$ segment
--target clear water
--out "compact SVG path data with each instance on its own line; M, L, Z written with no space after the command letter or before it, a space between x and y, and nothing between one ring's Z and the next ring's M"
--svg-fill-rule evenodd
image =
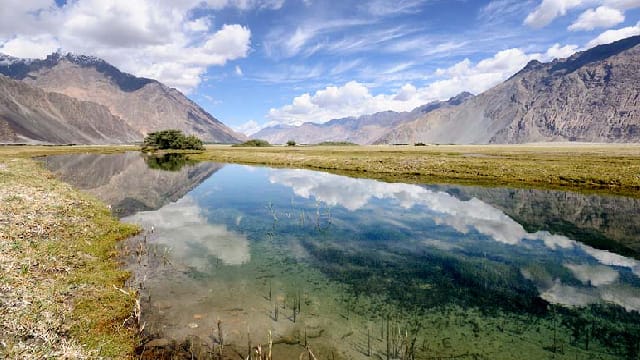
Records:
M318 359L408 359L451 358L486 359L541 358L576 359L638 358L640 342L640 228L640 201L631 198L585 195L564 192L449 186L422 186L351 178L320 172L206 163L186 164L172 158L165 167L136 153L117 155L80 155L49 157L46 165L66 180L110 203L114 212L125 221L143 225L146 233L125 245L136 286L140 288L146 332L177 340L195 336L215 347L221 336L228 356L246 356L250 344L266 343L270 331L280 358L297 358L306 343Z

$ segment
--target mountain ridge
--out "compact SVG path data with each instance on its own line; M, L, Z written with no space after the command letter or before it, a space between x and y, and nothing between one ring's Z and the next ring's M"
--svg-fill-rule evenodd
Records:
M333 119L323 123L306 122L298 126L285 125L281 124L265 128L252 135L252 137L266 140L272 143L285 143L289 140L294 140L299 143L318 143L328 141L346 141L361 144L370 144L396 125L409 121L422 115L440 108L458 105L473 97L471 93L463 92L445 101L434 101L416 108L408 112L383 111L372 114Z
M507 80L480 94L459 106L446 109L439 109L412 121L400 125L374 142L378 144L423 142L465 144L549 142L555 141L608 142L634 142L640 140L640 36L635 36L609 44L602 45L574 54L567 58L545 63L533 60Z
M21 59L4 55L0 55L0 73L50 92L60 93L84 101L93 102L107 107L112 114L119 117L140 134L136 141L140 141L144 135L150 132L172 128L181 130L187 134L198 136L206 142L223 143L237 143L247 138L243 135L236 133L177 90L169 87L156 80L138 77L121 71L104 60L92 56L54 53L43 59Z

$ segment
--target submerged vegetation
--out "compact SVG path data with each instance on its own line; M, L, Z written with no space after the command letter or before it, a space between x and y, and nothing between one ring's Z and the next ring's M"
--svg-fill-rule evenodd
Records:
M204 149L202 140L193 135L186 136L181 130L170 129L156 132L149 133L145 138L143 144L143 150L202 150Z
M26 159L10 159L0 156L0 286L2 293L0 300L0 358L127 358L132 354L137 338L135 308L136 292L123 289L128 273L120 269L116 256L115 243L139 231L136 226L120 223L112 217L107 207L95 199L72 189L70 185L58 181L35 161Z

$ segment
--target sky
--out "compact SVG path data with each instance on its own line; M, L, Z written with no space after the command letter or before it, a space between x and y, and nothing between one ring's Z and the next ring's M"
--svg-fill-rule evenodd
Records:
M221 121L239 131L250 134L266 126L319 122L389 110L406 111L435 100L445 100L463 91L478 94L513 75L532 60L551 61L597 45L640 34L640 0L249 0L0 0L0 52L17 57L42 58L55 51L98 56L126 72L155 79L180 90Z

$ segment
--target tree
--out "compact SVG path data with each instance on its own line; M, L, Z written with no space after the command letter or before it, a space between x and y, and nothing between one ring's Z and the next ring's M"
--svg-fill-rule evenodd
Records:
M193 135L185 136L180 130L170 129L150 133L144 138L143 149L148 150L165 150L169 149L174 150L202 150L204 149L202 140Z
M296 142L293 140L288 140L286 144L288 145L286 146L296 146Z

